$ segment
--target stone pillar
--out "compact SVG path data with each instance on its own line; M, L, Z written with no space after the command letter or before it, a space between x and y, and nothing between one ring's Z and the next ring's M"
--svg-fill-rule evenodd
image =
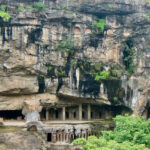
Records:
M68 138L69 134L70 133L66 133L66 135L65 142L68 143L69 141L69 136Z
M56 141L56 135L57 137L56 133L51 134L53 135L52 138L52 142L55 143L56 143L57 139Z
M59 133L57 131L56 136L56 142L59 142L60 141L59 137Z
M46 109L46 121L50 120L49 119L49 111L50 110Z
M62 109L62 120L65 121L66 119L66 110L64 106Z
M91 104L88 104L88 120L91 120Z
M82 120L82 104L79 104L79 120Z

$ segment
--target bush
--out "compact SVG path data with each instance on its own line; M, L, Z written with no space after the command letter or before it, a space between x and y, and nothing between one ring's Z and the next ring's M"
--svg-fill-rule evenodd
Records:
M42 10L40 11L44 11L46 8L45 4L41 2L36 2L34 5L35 9L37 9L38 11Z
M2 11L6 11L7 6L3 4L4 5L0 5L0 10Z
M59 42L55 50L58 51L65 51L71 54L72 56L74 52L74 40L70 38L67 39Z
M3 20L4 22L8 22L10 19L11 18L10 14L7 13L3 11L0 11L0 16Z
M109 78L110 74L110 72L108 71L102 71L98 73L97 74L95 77L96 82L97 81L101 80L105 80Z
M104 32L105 24L106 26L106 21L103 19L98 19L100 20L92 25L92 29L94 33L103 33Z
M28 5L25 7L25 9L30 10L34 10L34 8L32 6Z
M19 12L23 12L24 11L24 7L23 6L19 6L18 9Z

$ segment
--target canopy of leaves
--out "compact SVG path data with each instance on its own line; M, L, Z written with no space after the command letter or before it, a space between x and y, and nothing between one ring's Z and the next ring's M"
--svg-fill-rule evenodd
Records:
M134 117L126 115L127 116L117 116L114 120L116 124L114 131L103 131L101 136L98 138L94 136L89 137L89 139L88 140L82 139L77 139L73 141L73 145L82 145L83 149L84 150L150 150L150 119L146 121L143 118L139 117Z

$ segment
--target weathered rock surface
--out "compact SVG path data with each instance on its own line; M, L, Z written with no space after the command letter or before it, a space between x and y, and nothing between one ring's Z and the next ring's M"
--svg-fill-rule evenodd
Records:
M1 4L6 4L11 17L9 23L4 23L1 18L0 31L1 32L0 39L0 110L15 109L22 109L24 101L32 99L45 102L52 101L59 101L57 96L67 96L77 98L89 99L93 100L97 99L113 105L123 105L132 109L135 114L148 116L149 111L149 79L150 67L149 63L150 51L149 39L150 41L150 18L149 14L150 8L150 3L146 0L109 0L111 1L99 0L90 1L74 0L70 1L66 0L53 1L43 0L43 2L48 9L41 11L34 11L25 9L21 11L18 10L19 5L25 7L29 5L32 6L37 2L20 0L5 1L1 0ZM136 68L131 76L127 71L125 58L129 56L126 51L126 45L130 50L134 49L134 54L133 61ZM99 82L95 81L95 74L103 69L105 71L109 70L113 76L118 80L109 79ZM93 33L92 24L97 22L98 18L106 20L106 25L103 33L97 34ZM74 44L73 51L56 50L61 41L69 39L73 40ZM52 94L56 96L47 97Z
M0 149L3 150L30 150L28 149L35 150L40 150L44 149L42 147L42 143L33 133L25 131L20 131L16 132L1 132L0 135Z

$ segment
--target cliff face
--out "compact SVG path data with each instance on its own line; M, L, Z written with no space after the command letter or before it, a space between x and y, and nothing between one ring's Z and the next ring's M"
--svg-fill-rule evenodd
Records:
M86 0L43 0L44 6L36 7L37 1L24 0L18 0L6 1L1 0L1 5L7 5L6 11L11 15L10 21L4 22L1 17L0 24L0 100L0 110L5 110L22 109L23 101L35 99L43 101L47 101L53 99L55 94L59 97L80 98L95 100L99 100L106 104L117 105L122 105L131 108L136 115L147 115L149 107L149 67L150 47L149 43L150 37L150 2L147 0L94 0L90 1ZM103 29L97 27L97 23L101 25L100 20L106 22Z

